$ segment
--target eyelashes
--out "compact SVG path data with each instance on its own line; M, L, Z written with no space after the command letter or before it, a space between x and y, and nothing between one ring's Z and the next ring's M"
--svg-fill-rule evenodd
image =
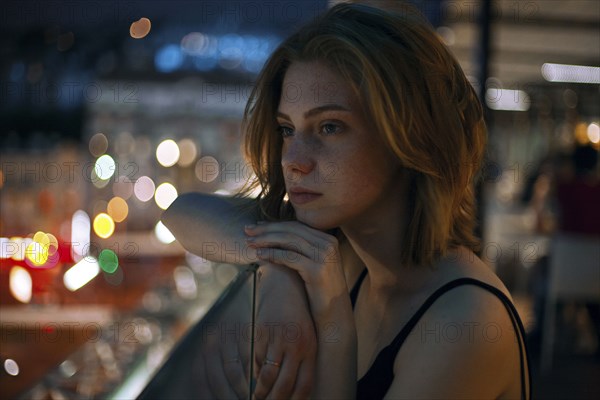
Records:
M319 126L318 134L325 136L330 136L339 134L344 131L345 125L342 123L337 121L333 122L329 121L321 124ZM287 125L279 125L277 128L277 132L284 138L294 136L294 129Z

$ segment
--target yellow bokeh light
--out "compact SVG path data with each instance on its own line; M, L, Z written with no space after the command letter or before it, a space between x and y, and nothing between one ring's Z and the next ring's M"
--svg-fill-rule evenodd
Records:
M25 252L25 256L27 260L31 262L35 266L40 266L45 264L48 259L49 254L48 253L48 246L41 244L36 241L32 241L27 247Z
M105 213L100 213L94 218L93 225L94 232L101 238L106 239L110 237L114 233L115 225L114 221L111 216Z
M116 196L110 200L107 206L107 212L112 218L115 222L121 222L127 218L128 212L128 207L127 203L123 198Z
M39 231L35 233L33 237L33 241L47 247L50 243L50 239L47 235L47 234L41 231Z

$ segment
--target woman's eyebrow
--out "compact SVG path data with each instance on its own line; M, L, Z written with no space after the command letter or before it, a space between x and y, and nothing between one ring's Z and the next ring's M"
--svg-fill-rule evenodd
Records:
M343 105L335 104L327 104L322 106L316 107L305 112L304 114L304 118L309 118L319 114L326 111L341 111L350 112L351 110ZM277 113L277 117L289 120L291 120L288 115L278 111Z

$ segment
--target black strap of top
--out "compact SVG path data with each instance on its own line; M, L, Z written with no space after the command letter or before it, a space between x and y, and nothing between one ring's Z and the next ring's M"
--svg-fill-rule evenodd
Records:
M371 371L393 370L393 363L398 352L403 343L420 319L435 301L445 293L454 288L461 285L470 284L477 286L489 291L494 294L501 300L508 312L519 343L519 354L521 373L521 398L524 400L532 398L531 374L528 372L529 392L529 398L526 394L524 358L527 357L527 367L531 365L526 347L525 336L525 330L517 311L512 303L504 293L495 287L481 281L470 278L459 278L445 284L434 292L424 303L402 329L390 344L379 353L372 366L367 373L359 382L359 388L361 381L368 379ZM366 268L350 293L353 307L354 306L360 286L366 274ZM383 366L375 365L381 363L392 364Z

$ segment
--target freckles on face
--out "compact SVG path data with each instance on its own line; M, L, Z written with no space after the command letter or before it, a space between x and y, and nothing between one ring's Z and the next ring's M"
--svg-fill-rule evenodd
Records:
M289 67L284 80L277 118L280 132L283 136L282 163L288 195L299 220L317 228L330 229L365 216L388 191L398 169L398 162L388 149L363 112L357 97L350 86L342 77L320 62L295 62ZM290 95L293 87L294 98Z

